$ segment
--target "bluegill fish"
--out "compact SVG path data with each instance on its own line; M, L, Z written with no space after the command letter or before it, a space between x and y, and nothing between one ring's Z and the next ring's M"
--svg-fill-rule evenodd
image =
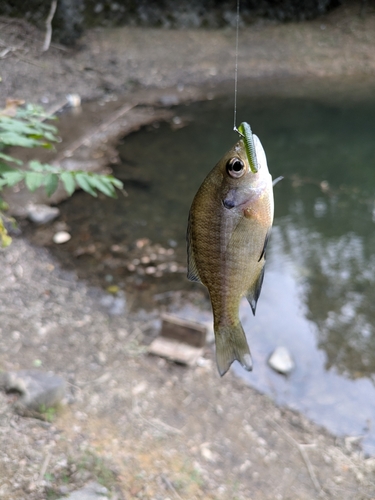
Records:
M225 374L234 360L238 360L247 371L252 370L252 361L245 334L239 319L239 306L241 298L245 296L249 302L254 314L262 286L265 261L265 252L273 220L274 207L272 178L268 170L265 152L258 137L252 134L249 126L251 136L252 148L250 159L248 137L244 136L227 152L206 177L195 196L190 210L187 235L188 255L188 278L193 281L199 281L208 288L213 310L217 366L221 376Z

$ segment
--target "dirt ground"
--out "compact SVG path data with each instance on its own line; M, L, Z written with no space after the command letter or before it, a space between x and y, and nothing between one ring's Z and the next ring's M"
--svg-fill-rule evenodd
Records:
M0 371L37 367L64 376L69 386L66 404L56 410L47 421L17 415L12 406L14 395L0 394L0 498L8 500L59 498L94 478L109 488L112 499L229 499L244 500L333 498L337 499L362 500L375 498L375 458L365 457L352 437L335 438L300 415L278 407L267 397L259 394L229 373L222 380L218 376L211 347L197 368L184 368L146 354L143 339L154 323L155 316L112 315L108 309L108 294L77 279L75 273L65 271L46 249L34 246L21 235L0 256ZM54 46L42 55L43 34L21 21L0 19L0 102L10 97L41 103L52 110L61 107L68 93L76 93L86 100L115 94L130 102L140 92L149 104L159 102L163 94L184 99L212 92L219 83L233 80L234 34L231 30L209 31L164 31L132 28L98 29L87 32L75 50ZM354 81L368 83L375 75L375 14L368 6L365 17L358 17L358 6L344 7L312 22L282 24L260 21L253 26L241 29L239 63L239 75L256 88L280 82L280 91L287 92L289 79L300 79L301 86L321 80L321 88L335 80L338 91ZM142 113L139 124L148 118Z

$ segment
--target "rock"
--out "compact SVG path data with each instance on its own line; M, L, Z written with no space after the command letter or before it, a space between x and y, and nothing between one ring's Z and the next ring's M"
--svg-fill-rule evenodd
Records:
M279 373L286 375L290 373L294 369L295 365L290 353L285 347L280 346L276 348L270 357L268 361L270 367Z
M147 382L143 381L139 383L132 389L132 395L135 396L136 396L143 393L147 390L148 386Z
M58 500L107 500L109 497L109 493L107 488L95 482L91 482L87 484L87 485L80 489L72 492L69 496L64 496Z
M202 457L206 459L208 461L213 463L216 462L216 458L215 454L211 451L209 447L209 443L203 443L200 445L200 449Z
M56 207L51 207L47 205L41 204L30 204L27 208L27 217L33 222L37 224L45 224L53 220L60 215L60 210Z
M168 94L161 96L159 101L161 105L168 107L169 106L174 106L179 104L179 97L175 94Z
M61 244L65 243L71 239L71 236L68 232L64 231L60 231L56 233L55 234L53 237L53 242L57 244Z
M70 107L77 108L81 106L81 98L79 94L75 94L73 93L71 94L67 94L66 98Z
M110 315L116 316L124 314L126 311L126 299L123 292L119 291L116 296L111 294L107 294L103 296L100 300L100 304L105 307Z
M19 370L21 371L8 372L4 373L0 381L0 385L7 391L16 391L22 394L16 404L17 409L24 409L34 411L40 411L44 408L49 408L58 404L63 398L65 394L66 386L64 379L51 373L48 373L36 370Z

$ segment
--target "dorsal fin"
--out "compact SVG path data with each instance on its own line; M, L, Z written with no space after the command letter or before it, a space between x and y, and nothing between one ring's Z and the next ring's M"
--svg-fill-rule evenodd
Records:
M272 185L274 186L279 182L285 178L282 176L281 176L277 177L277 178L273 180Z

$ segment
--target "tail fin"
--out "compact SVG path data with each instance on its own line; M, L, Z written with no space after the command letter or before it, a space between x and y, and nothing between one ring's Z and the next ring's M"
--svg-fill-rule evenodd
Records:
M250 351L247 342L246 337L241 324L239 322L236 326L220 326L215 329L216 353L216 360L219 373L222 377L227 372L234 360L238 360L246 370L251 371L252 369L252 361Z

